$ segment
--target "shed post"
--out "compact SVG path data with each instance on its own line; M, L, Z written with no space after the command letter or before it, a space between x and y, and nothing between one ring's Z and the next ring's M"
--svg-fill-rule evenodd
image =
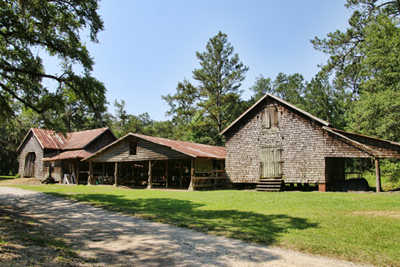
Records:
M147 188L150 188L148 189L152 188L152 162L153 161L149 160L148 175L148 183Z
M93 170L92 161L89 161L89 174L88 181L88 185L91 185L93 182Z
M78 186L79 182L80 170L80 165L79 167L80 163L78 159L77 165L75 166L77 166L76 169L76 183Z
M165 163L165 170L166 184L166 188L168 188L168 160L166 160Z
M114 186L118 186L118 162L115 162L114 175Z
M183 166L182 161L179 161L179 177L180 175L179 183L179 187L182 188L183 178L184 174L183 176Z
M375 158L375 162L376 176L376 192L380 192L382 191L381 189L381 185L380 168L379 159L377 158Z
M191 161L190 179L190 184L188 190L192 191L194 190L193 186L193 182L195 171L195 159L192 158Z

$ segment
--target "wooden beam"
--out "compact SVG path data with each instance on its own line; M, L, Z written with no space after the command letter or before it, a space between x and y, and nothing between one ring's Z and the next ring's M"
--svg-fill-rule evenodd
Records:
M93 170L92 161L89 161L89 174L88 181L88 185L91 185L93 182Z
M153 161L149 160L148 173L148 183L147 188L150 188L148 189L152 188L152 162Z
M195 172L195 160L193 157L191 160L190 180L190 184L188 190L192 191L194 190L193 185L193 180Z
M118 186L118 162L115 162L114 175L114 186Z
M381 181L380 168L379 159L377 158L375 158L375 162L376 176L376 192L380 192L382 191L381 186Z
M165 163L165 172L166 184L166 188L168 188L168 160L166 160Z

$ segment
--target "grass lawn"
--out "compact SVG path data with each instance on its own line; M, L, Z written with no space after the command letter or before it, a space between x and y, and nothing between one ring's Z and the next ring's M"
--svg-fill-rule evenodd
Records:
M13 179L17 178L15 177L17 176L10 176L0 175L0 180Z
M400 266L400 193L340 193L294 192L268 193L249 191L236 191L232 190L195 192L154 190L136 190L116 188L109 186L78 186L44 185L42 186L17 186L22 188L54 194L90 203L144 218L194 229L204 232L220 235L317 254L326 255L353 261L383 265Z

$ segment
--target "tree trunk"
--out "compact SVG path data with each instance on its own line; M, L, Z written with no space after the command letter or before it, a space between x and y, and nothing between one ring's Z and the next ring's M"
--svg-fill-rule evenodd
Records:
M381 183L380 168L379 159L377 158L375 158L375 162L376 176L376 192L380 192L382 191L381 187Z

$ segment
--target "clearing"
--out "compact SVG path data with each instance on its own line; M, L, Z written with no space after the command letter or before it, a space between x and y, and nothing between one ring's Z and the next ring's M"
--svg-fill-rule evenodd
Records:
M399 266L400 248L400 218L391 215L400 213L400 193L340 193L294 192L268 193L249 191L237 191L233 190L192 192L172 190L137 190L117 188L110 186L78 186L48 185L46 186L18 186L27 189L45 192L100 206L110 210L120 211L126 214L155 221L192 229L211 234L240 239L265 245L272 245L313 254L323 255L356 262L384 265Z
M8 257L0 258L0 262L11 265L26 264L32 265L43 264L47 266L69 265L93 265L97 266L114 265L176 266L263 266L267 265L282 266L357 266L351 263L322 257L312 256L292 251L251 244L238 240L204 234L188 229L184 229L164 224L152 222L115 212L105 210L85 204L45 194L14 188L0 187L0 199L1 207L6 206L8 213L16 212L27 219L26 225L32 224L38 229L43 229L34 236L29 236L25 239L33 238L35 242L21 246L13 251L21 253L15 253ZM5 241L0 247L4 254L9 232L4 232L3 226L2 237ZM52 239L48 236L54 236L58 239ZM43 243L52 241L49 245ZM52 253L46 257L46 253ZM27 231L20 229L23 233Z

